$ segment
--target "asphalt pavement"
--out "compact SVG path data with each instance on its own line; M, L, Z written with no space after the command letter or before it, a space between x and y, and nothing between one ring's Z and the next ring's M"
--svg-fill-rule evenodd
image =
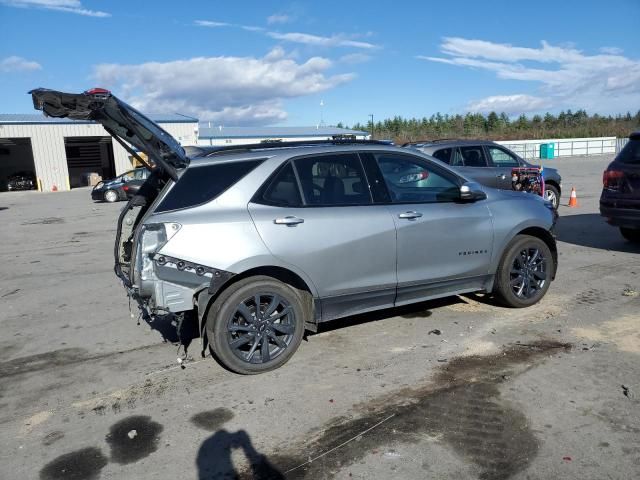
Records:
M557 167L564 178L558 231L559 274L541 304L522 310L504 309L482 294L454 297L323 324L318 334L309 335L291 361L278 370L258 376L240 376L224 370L211 357L199 358L196 340L184 369L176 361L178 351L174 327L160 321L138 325L112 269L115 220L123 204L92 203L87 189L56 193L17 192L0 195L0 479L205 479L214 478L307 479L640 479L640 247L629 244L597 214L602 172L612 157L603 156L548 160L545 165ZM571 186L577 189L579 207L566 207Z

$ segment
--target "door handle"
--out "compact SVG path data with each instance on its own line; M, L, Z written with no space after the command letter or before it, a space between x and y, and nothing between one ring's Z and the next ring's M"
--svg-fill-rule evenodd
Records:
M422 217L423 215L422 213L414 211L408 211L398 215L399 218L404 219L409 219L411 220Z
M294 226L298 224L304 223L304 219L293 216L287 216L283 218L278 218L274 219L274 224L281 225Z
M496 178L503 180L507 179L506 174L501 174L496 176L498 177Z

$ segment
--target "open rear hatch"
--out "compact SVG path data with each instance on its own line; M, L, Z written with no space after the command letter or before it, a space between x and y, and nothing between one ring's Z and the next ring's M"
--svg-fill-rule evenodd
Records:
M189 160L183 148L173 137L154 122L104 89L96 88L77 94L39 88L29 92L32 96L35 108L44 112L46 116L98 122L134 157L151 169L151 174L135 196L130 200L120 215L118 222L115 249L115 272L127 287L131 287L130 270L135 228L167 182L178 180L178 171L188 166ZM146 163L135 150L146 153L153 166Z

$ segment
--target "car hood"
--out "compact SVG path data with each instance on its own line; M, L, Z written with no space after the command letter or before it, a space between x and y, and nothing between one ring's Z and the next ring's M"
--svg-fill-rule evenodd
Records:
M185 167L189 164L189 160L182 146L168 133L148 118L104 89L95 89L76 94L40 88L28 92L32 95L34 106L37 110L42 110L46 116L79 120L91 120L100 123L111 135L127 142L139 150L147 153L157 166L167 172L173 179L177 179L177 170Z

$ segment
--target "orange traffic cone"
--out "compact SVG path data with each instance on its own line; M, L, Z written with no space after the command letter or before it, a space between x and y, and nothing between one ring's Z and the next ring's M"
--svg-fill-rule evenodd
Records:
M571 207L577 207L578 205L576 192L575 187L572 187L570 198L568 206Z

